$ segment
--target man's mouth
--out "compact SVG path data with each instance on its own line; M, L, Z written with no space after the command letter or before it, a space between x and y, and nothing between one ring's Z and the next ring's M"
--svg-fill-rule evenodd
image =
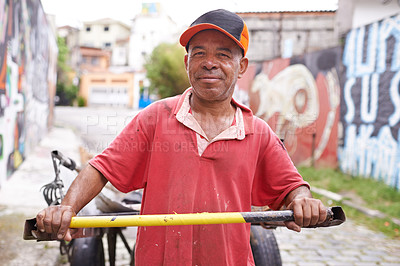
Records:
M202 75L204 76L199 76L198 79L199 80L206 83L214 83L219 81L220 79L220 77L216 76L206 75Z

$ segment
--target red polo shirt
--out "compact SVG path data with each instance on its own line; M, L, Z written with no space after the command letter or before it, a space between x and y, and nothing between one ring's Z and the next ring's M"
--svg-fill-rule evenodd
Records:
M183 95L159 101L142 110L126 127L104 152L91 160L90 164L98 170L118 189L124 192L144 188L141 214L159 214L213 212L243 212L251 210L251 205L260 206L268 205L273 209L280 208L286 195L292 190L301 185L308 185L298 173L279 139L264 121L254 116L249 109L233 101L240 110L231 129L231 133L216 140L209 141L199 149L199 130L192 127L190 121L183 122L181 115L185 118L189 110L181 111L187 107L190 88ZM224 224L220 225L168 226L162 227L139 227L138 233L135 258L138 265L254 265L249 239L250 231L250 224ZM244 128L244 134L238 131ZM242 121L237 125L238 119Z

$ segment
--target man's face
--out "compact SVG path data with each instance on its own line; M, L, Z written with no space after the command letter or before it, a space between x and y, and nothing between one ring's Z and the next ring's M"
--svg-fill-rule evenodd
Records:
M185 57L185 62L186 70L188 74L189 80L193 88L193 93L202 100L209 101L222 101L231 97L237 80L243 75L247 68L248 60L242 56L242 51L238 45L230 38L224 34L216 30L206 30L198 33L192 37L189 44L188 53Z

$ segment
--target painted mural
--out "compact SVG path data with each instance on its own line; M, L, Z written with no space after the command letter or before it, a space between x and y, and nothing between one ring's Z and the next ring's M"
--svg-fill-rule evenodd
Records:
M54 34L49 26L44 12L39 0L0 0L0 185L20 166L26 155L39 141L47 131L51 118L56 79L57 47Z
M400 14L363 27L353 29L347 34L343 56L344 69L341 77L343 90L341 100L341 120L343 124L343 143L339 148L339 160L341 169L346 173L374 178L380 180L393 187L400 188L399 178L400 172L400 95L399 87L400 79Z
M248 103L255 114L266 121L278 136L282 139L288 152L295 164L333 167L337 167L337 144L339 113L340 91L339 75L340 57L341 53L339 48L333 48L303 55L303 56L284 59L277 59L250 66L244 77L239 80L239 88L243 91L247 91L249 96Z

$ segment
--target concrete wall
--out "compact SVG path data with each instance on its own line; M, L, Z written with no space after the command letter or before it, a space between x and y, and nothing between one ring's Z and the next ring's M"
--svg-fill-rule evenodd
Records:
M400 78L400 14L372 24L353 29L347 34L343 57L343 71L341 75L342 86L341 107L341 119L343 126L343 141L339 148L340 167L345 172L355 175L369 176L379 180L383 180L386 184L400 188L400 94L399 90Z
M333 48L285 59L277 59L251 65L243 78L238 81L239 87L237 91L248 92L250 107L256 115L268 122L271 127L284 142L288 152L295 164L336 167L337 163L337 138L339 115L340 86L339 82L340 48ZM243 96L242 101L246 102Z
M39 0L23 0L19 1L3 0L0 4L0 186L19 166L25 157L47 132L48 128L52 121L53 100L55 93L57 56L58 51L55 36L49 25Z
M335 12L282 12L278 13L238 13L245 21L248 27L250 35L250 43L247 56L251 62L260 62L282 57L286 58L311 52L338 46L339 42L338 36L335 29Z

